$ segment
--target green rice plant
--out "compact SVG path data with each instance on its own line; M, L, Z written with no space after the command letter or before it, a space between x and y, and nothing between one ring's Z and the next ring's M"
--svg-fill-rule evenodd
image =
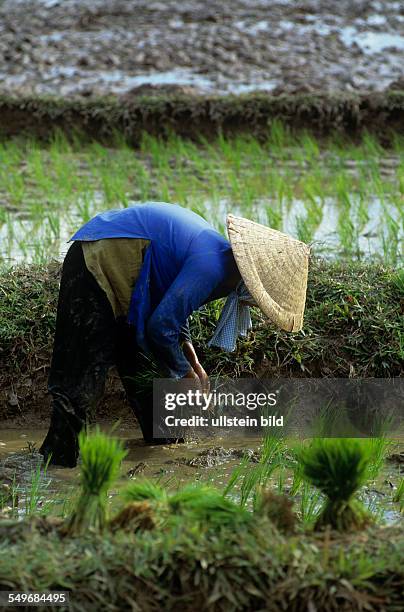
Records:
M367 439L370 447L371 460L369 466L369 480L375 480L385 464L386 458L392 445L392 440L382 434L377 437ZM381 426L387 428L388 422Z
M161 520L178 521L182 522L185 518L192 522L196 521L208 525L217 527L250 519L250 514L242 508L230 500L225 498L222 492L205 484L190 484L169 495L164 487L146 479L141 481L129 484L121 493L121 497L128 503L139 502L148 502Z
M292 467L293 473L293 479L289 494L297 502L298 515L301 523L307 527L312 528L318 517L324 498L323 494L307 481L304 476L303 467L298 458L300 447L291 448L295 460Z
M393 502L397 503L399 504L400 512L404 512L404 478L401 478L393 497Z
M56 128L52 133L49 149L51 156L59 157L67 155L71 153L73 148L71 143L75 144L74 143L74 139L71 141L68 140L65 133L61 129ZM80 150L83 145L81 141L79 144Z
M21 206L25 200L26 188L26 184L25 179L20 169L10 169L10 171L6 178L4 176L2 182L8 198L9 198L11 204L17 207Z
M298 215L296 218L296 234L298 239L306 243L310 243L313 239L314 234L313 232L313 228L308 218L307 214L305 215Z
M265 208L266 212L268 226L274 229L278 230L282 230L282 214L280 210L275 207L271 205L267 205Z
M133 482L126 486L120 493L123 499L128 502L152 501L159 504L166 505L167 503L167 492L162 486L148 479L144 479L137 482Z
M331 439L325 438L318 438L313 440L309 446L303 447L297 452L297 458L301 465L301 474L304 480L319 490L326 498L316 522L316 529L329 525L340 531L362 528L371 521L371 518L359 501L355 499L355 495L367 481L371 474L373 445L367 440L340 438Z
M340 208L339 230L345 257L359 256L358 240L369 219L368 198L377 194L389 209L390 219L384 213L381 221L380 238L384 234L384 250L379 256L394 264L400 256L402 230L393 225L400 222L404 214L400 192L400 176L404 184L404 165L398 166L396 179L387 180L381 176L377 148L370 138L363 146L347 146L337 149L332 141L327 151L320 151L319 143L307 132L297 140L278 121L271 123L269 144L262 145L255 137L238 136L231 138L221 136L212 142L202 137L193 142L171 134L164 140L147 135L143 137L141 151L129 148L124 134L115 134L112 145L108 147L95 143L72 142L58 132L49 145L30 140L16 139L0 144L0 197L9 205L23 209L29 216L43 222L51 207L53 215L61 210L74 213L74 230L78 220L87 221L93 214L108 207L127 206L131 200L165 199L192 208L201 206L208 221L222 230L226 211L230 210L282 230L283 218L297 198L305 204L298 223L298 236L307 242L311 241L321 221L324 198L332 195ZM42 246L41 257L58 253L57 241L49 238L46 248ZM357 159L356 167L344 167L344 160ZM33 250L29 237L24 248L29 257ZM60 214L60 228L66 227L66 222ZM273 203L265 215L266 202ZM53 235L58 236L54 226Z
M10 484L6 483L0 483L0 512L7 508L7 512L10 517L14 518L18 517L19 491L19 486L17 482L16 475L14 471Z
M36 513L46 497L44 494L49 487L51 480L46 481L46 474L50 459L50 456L42 470L40 463L31 473L31 477L28 489L24 492L25 504L24 513L28 516ZM41 509L42 511L46 511L49 501Z
M399 195L402 196L404 195L404 161L401 161L399 166L397 169L396 178L397 176L397 187Z
M241 156L243 152L243 141L239 138L234 139L230 140L225 138L221 133L216 141L216 145L221 154L221 158L225 160L228 164L232 166L234 170L238 173L241 168Z
M300 136L298 140L298 146L302 147L304 152L304 156L307 161L311 163L317 161L320 155L320 149L317 141L305 130L304 130Z
M263 442L258 463L252 465L248 454L242 459L240 465L235 468L231 474L224 492L225 495L234 494L234 489L239 487L240 495L239 504L244 508L251 499L254 508L258 500L260 491L265 488L271 476L280 466L285 467L284 456L285 445L283 439L268 431L263 438Z
M303 481L300 488L299 495L298 514L301 522L307 527L312 527L318 519L320 509L324 498L322 494L307 482Z
M27 173L30 179L33 183L36 191L43 195L51 193L53 189L53 181L46 163L45 156L45 152L32 145L32 148L27 158Z
M135 167L135 177L133 182L133 186L140 200L147 200L151 199L152 189L152 178L149 172L143 165L140 161L136 160L134 163Z
M337 229L339 238L344 254L352 256L354 253L359 254L358 237L354 223L351 217L351 206L344 205L338 214Z
M157 138L146 133L143 133L140 148L142 153L150 157L154 168L158 170L160 175L170 171L170 167L169 163L170 159L170 150L164 140Z
M350 182L345 172L343 171L333 176L333 181L332 190L336 198L338 204L342 206L343 210L350 210L351 206L351 200L350 196L351 186Z
M391 213L388 206L383 203L382 205L383 213L384 229L382 237L382 242L384 258L390 265L396 265L399 257L400 257L399 251L400 237L400 229L402 232L402 227L400 228L400 224Z
M127 453L123 448L121 441L111 437L100 431L98 427L93 432L89 433L82 431L79 436L79 444L81 456L80 487L81 486L80 494L73 512L67 522L66 531L71 534L80 535L86 533L90 527L101 530L105 527L107 519L107 507L108 491L116 479L122 461Z
M60 216L56 213L49 212L46 217L49 224L49 226L53 235L55 239L59 239L60 237Z
M250 520L250 514L246 510L225 497L222 492L210 486L202 484L191 484L184 487L177 492L169 496L168 501L169 508L175 517L181 515L195 521L219 527L223 525L235 524Z
M291 135L289 128L277 119L275 119L269 123L269 134L268 143L269 149L271 153L277 156L284 157L286 152L285 151L286 148L294 144Z
M367 158L371 157L372 158L377 158L382 157L384 153L383 149L377 140L372 134L367 131L365 131L362 136L360 150L361 154Z
M290 205L293 200L293 186L289 180L275 169L268 173L267 181L268 195L274 198L277 202L279 209L282 209L283 204Z
M402 298L404 295L404 267L399 269L392 275L391 281L393 285L397 290L398 296Z
M369 213L367 204L364 195L360 193L356 209L356 231L358 235L363 232L366 225L369 221Z
M98 176L100 181L106 204L109 205L116 205L119 203L127 204L128 179L126 173L114 163L111 163L111 165L107 167L101 166L98 170Z

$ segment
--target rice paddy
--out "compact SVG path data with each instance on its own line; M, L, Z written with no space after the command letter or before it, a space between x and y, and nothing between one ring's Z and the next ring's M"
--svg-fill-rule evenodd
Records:
M358 145L336 137L320 143L306 131L295 137L278 121L271 123L267 139L261 142L252 137L240 136L229 139L220 137L211 143L201 137L197 143L174 135L163 140L144 134L139 148L135 150L127 145L122 137L116 136L113 146L82 142L78 136L67 140L60 132L46 145L35 140L13 139L0 143L0 262L6 266L20 261L42 263L52 258L60 258L67 250L67 241L75 230L99 211L127 206L134 202L150 200L176 202L202 215L224 234L226 213L230 212L262 222L311 244L313 252L323 257L360 261L377 261L396 266L403 255L404 217L404 140L397 136L391 149L384 149L372 135L366 133Z
M324 602L324 594L328 593L331 609L335 609L343 586L354 600L346 610L361 610L361 603L371 592L387 604L385 609L395 610L402 594L402 528L400 524L400 483L390 495L390 504L396 507L394 521L387 520L381 502L373 504L369 493L392 445L382 438L367 440L316 440L292 445L266 434L254 455L244 456L243 469L250 463L250 477L247 483L241 466L228 469L232 488L222 489L210 470L203 470L204 476L185 485L163 477L150 479L143 476L117 483L119 465L125 454L120 441L97 431L80 438L83 461L79 490L63 494L64 503L40 506L37 477L33 481L34 493L24 521L16 520L11 506L1 520L0 583L16 590L44 590L60 585L71 592L72 610L86 608L96 601L107 598L110 610L118 610L127 596L138 604L145 597L141 610L155 610L158 597L169 594L171 602L159 605L159 609L194 609L194 599L184 606L190 592L201 597L207 610L257 609L257 600L265 601L269 591L283 602L306 600ZM208 600L213 590L228 594L230 585L237 585L229 601L225 598L222 606ZM286 463L293 480L284 477ZM329 587L334 583L340 585L338 590Z
M18 417L42 404L54 330L59 273L49 260L61 260L73 232L100 211L149 200L176 202L202 215L224 234L226 212L247 217L291 234L312 245L313 257L310 273L304 331L293 335L265 326L254 311L254 333L230 356L206 348L219 309L212 303L193 317L191 331L199 355L211 375L254 376L264 371L270 376L390 377L402 374L404 332L402 323L404 212L404 140L397 136L387 150L369 133L358 144L335 137L319 141L306 131L294 136L282 123L274 121L265 139L243 136L192 141L174 135L161 139L145 134L135 150L118 134L110 146L56 133L49 143L21 137L0 142L0 263L3 300L0 320L2 416ZM195 608L197 597L208 610L264 609L268 601L278 602L273 609L336 609L359 610L376 592L386 609L399 610L403 582L402 517L404 490L401 464L386 462L396 443L383 438L292 441L265 435L251 450L244 439L237 452L214 465L206 464L203 444L159 451L163 459L148 465L145 457L128 471L132 449L98 431L88 437L80 435L81 464L59 483L57 468L39 466L35 445L27 450L33 468L22 483L15 479L0 489L1 587L41 589L63 585L74 593L73 609L93 609L108 601L111 611L137 604L141 610ZM138 380L147 387L156 371L149 360ZM29 573L20 559L29 559Z
M64 520L66 529L71 535L82 535L89 527L103 531L107 525L107 519L120 510L123 502L152 502L175 513L192 509L194 488L197 484L208 498L211 489L216 500L219 495L248 512L259 511L272 494L286 496L302 529L321 529L329 525L340 532L363 528L368 524L394 524L400 521L400 514L403 510L404 488L400 465L389 466L386 460L402 447L402 443L381 437L372 439L316 438L303 442L275 437L270 433L250 441L248 448L243 437L220 440L225 446L213 447L201 442L170 449L158 449L137 470L132 467L136 456L122 437L113 438L97 429L92 434L80 436L81 460L79 467L73 470L52 470L50 466L42 466L35 446L9 456L3 464L11 474L13 464L16 474L8 486L0 491L0 508L4 517L13 518L36 515L57 517Z

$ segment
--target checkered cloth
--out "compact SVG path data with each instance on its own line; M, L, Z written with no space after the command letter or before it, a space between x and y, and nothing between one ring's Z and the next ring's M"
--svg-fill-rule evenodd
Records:
M246 337L247 333L252 327L249 306L239 302L246 301L254 302L243 281L240 281L235 290L230 293L221 312L215 332L207 346L216 346L226 351L231 352L235 350L237 337L240 336Z

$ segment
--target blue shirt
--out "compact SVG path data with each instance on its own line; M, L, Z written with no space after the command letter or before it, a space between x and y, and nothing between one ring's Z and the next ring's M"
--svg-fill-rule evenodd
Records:
M230 243L206 221L194 212L176 205L158 202L151 202L101 213L88 222L73 236L72 240L89 241L111 238L141 238L150 240L139 276L132 293L127 322L136 326L137 343L144 351L153 353L167 368L171 377L182 378L191 368L179 344L180 330L185 325L190 314L209 301L228 295L238 274Z

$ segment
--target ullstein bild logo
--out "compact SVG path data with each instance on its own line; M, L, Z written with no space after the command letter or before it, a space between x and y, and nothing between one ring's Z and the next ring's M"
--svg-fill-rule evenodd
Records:
M229 380L223 379L211 380L210 392L204 392L191 380L155 379L153 385L153 435L160 438L173 437L184 437L188 434L197 435L212 435L219 430L223 433L237 430L242 435L262 435L264 431L272 431L276 434L301 437L314 436L343 437L371 437L379 435L393 435L397 438L404 437L404 379L278 379L268 380L246 379Z
M198 416L194 415L188 418L182 417L176 417L173 415L169 415L165 417L164 422L167 427L212 427L221 428L238 427L242 428L247 427L283 427L284 423L284 417L272 415L264 418L262 415L258 418L248 416L244 417L231 417L224 415L208 418L209 417Z

